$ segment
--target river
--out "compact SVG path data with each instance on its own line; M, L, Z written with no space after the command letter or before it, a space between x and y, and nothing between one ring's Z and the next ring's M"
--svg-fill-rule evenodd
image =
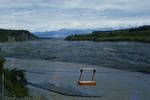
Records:
M56 40L53 39L49 40L28 41L24 42L4 43L0 43L0 48L1 48L7 60L4 67L11 68L16 68L25 70L26 76L28 80L28 86L32 95L41 95L47 99L45 100L54 100L58 99L65 100L100 100L98 99L105 100L144 100L149 100L150 98L149 94L150 90L150 81L149 74L139 73L139 71L144 71L150 68L150 44L145 43L131 42L101 42L79 41L72 41ZM78 86L77 83L80 73L80 68L96 68L96 79L97 85L95 86L86 87ZM90 73L85 73L84 77L89 80L91 76Z
M134 70L138 70L149 69L150 65L150 44L145 43L131 42L100 42L80 41L69 41L50 39L52 40L46 40L30 41L24 42L4 43L0 44L0 48L4 51L7 57L19 58L28 59L40 59L54 61L72 62L89 64L93 65L97 65L103 67L108 67L120 69Z

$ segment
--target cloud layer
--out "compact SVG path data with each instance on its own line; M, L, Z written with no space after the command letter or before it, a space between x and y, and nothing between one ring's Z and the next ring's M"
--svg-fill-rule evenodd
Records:
M82 29L112 27L123 27L134 26L145 25L150 24L150 0L0 0L0 28L21 29L26 29L32 31L45 31L56 30L64 28L69 29Z

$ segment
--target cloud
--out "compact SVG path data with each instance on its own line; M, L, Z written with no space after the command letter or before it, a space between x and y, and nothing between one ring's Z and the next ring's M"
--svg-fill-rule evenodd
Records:
M110 27L120 27L137 26L146 24L150 24L150 6L149 8L150 1L148 0L0 0L0 28L22 29L26 29L32 31L43 31L56 30L64 28L70 29L71 28L82 29Z

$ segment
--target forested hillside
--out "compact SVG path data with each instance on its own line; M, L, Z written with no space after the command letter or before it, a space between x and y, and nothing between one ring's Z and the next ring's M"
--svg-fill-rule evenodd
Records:
M77 41L82 40L97 41L130 41L145 42L150 42L150 26L141 26L141 27L126 29L119 30L107 31L95 31L91 33L82 35L72 35L65 38L65 40Z
M0 29L0 42L8 42L6 41L10 42L15 41L19 41L34 40L39 38L28 31L24 30L14 30Z

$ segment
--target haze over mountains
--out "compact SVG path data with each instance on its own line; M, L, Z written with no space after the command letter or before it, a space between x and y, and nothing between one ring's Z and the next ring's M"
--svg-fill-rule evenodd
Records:
M92 32L93 31L98 31L99 30L100 31L113 30L113 28L101 28L99 29L63 29L55 31L51 31L39 32L34 32L32 33L38 36L38 37L47 38L64 38L70 35L77 34L87 34Z

